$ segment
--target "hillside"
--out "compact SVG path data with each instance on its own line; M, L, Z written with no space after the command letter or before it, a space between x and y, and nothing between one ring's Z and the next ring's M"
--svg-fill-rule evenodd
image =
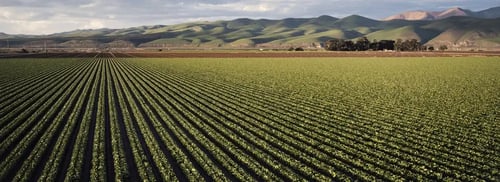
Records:
M22 35L9 35L0 33L0 48L28 48L39 49L44 47L53 48L153 48L284 48L301 46L307 48L317 47L327 40L332 39L355 39L365 36L370 40L399 39L417 39L426 44L435 46L444 45L458 49L500 49L500 18L492 19L485 19L468 16L453 16L459 12L453 11L440 12L440 16L452 16L447 18L436 20L424 20L412 21L396 19L385 21L379 21L357 15L348 16L341 19L325 15L313 18L289 18L278 20L242 18L228 21L196 22L173 25L166 25L144 26L121 29L111 29L77 30L69 32L65 32L44 36ZM485 16L494 17L494 9L481 12ZM424 14L418 16L426 17L431 14Z
M457 7L456 7L441 11L426 11L420 10L404 12L402 13L390 16L384 19L385 21L394 20L438 20L443 19L454 16L460 16L473 17L487 19L491 19L500 18L500 7L497 7L475 12Z
M490 8L476 13L475 15L476 17L485 18L500 18L500 7L493 7L495 8Z

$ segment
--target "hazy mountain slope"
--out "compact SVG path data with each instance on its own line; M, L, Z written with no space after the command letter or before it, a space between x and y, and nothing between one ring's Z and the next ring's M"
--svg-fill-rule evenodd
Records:
M448 18L454 16L474 16L474 12L456 7L455 8L451 8L447 10L441 12L435 16L435 19L443 19Z
M432 44L443 44L452 45L458 47L500 47L500 41L498 41L500 36L500 18L494 19L480 19L469 17L453 17L431 23L423 27L427 28L441 31L441 33L432 39L427 43Z
M471 12L458 8L454 8L447 11L428 13L421 16L451 16L445 19L433 20L415 20L411 21L399 19L387 21L379 21L360 16L354 15L339 19L329 16L322 16L314 18L289 18L278 20L258 19L258 20L243 18L227 21L201 22L185 23L174 25L164 25L144 26L118 29L77 30L44 36L22 35L11 35L0 33L0 48L44 47L44 41L51 40L49 47L58 48L68 48L143 47L215 47L238 48L261 47L280 47L295 46L314 47L330 39L350 39L355 40L360 37L366 36L370 41L374 39L380 40L389 39L417 39L423 43L435 45L444 44L452 46L479 47L485 47L500 48L500 19L483 19L470 16L454 16L463 13L470 14ZM499 8L494 8L475 13L483 16L493 17Z
M481 11L477 12L475 15L476 17L483 18L490 18L488 19L500 18L500 7L493 7L495 8L491 8Z
M473 12L469 10L463 9L458 7L454 7L440 12L426 11L419 10L415 11L410 11L390 16L384 19L386 21L399 19L404 20L438 20L443 19L454 16L465 16L481 18L485 18L492 19L500 17L500 7L492 8L485 10L477 12Z
M404 40L415 39L419 40L424 43L432 39L441 33L440 31L432 29L428 29L414 26L410 25L411 26L405 26L400 28L390 29L386 29L374 32L366 35L366 37L370 40L376 39L379 40L393 40L402 39Z
M357 15L352 15L338 20L334 23L335 27L343 29L351 30L354 29L361 27L375 27L379 25L381 23L380 22L375 20L364 17Z
M422 11L408 11L410 12L405 12L398 14L390 16L384 19L385 20L387 21L392 20L434 20L435 18L435 14L434 16L432 12Z

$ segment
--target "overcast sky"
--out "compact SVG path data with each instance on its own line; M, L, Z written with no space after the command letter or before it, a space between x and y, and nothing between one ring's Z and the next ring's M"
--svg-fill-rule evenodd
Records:
M476 11L493 7L500 6L500 0L413 0L409 1L403 0L317 0L311 1L301 0L189 0L53 0L0 0L0 32L11 34L48 34L79 29L122 28L146 25L168 25L186 22L201 21L230 20L243 17L257 19L261 18L272 19L279 19L291 17L316 17L322 15L328 15L340 18L350 15L356 14L375 19L381 19L394 14L410 10L442 10L453 7L459 7Z

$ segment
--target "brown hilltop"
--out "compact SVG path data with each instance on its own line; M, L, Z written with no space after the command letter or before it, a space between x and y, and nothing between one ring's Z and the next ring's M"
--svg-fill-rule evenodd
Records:
M383 20L387 20L385 21L398 19L407 20L436 20L443 19L454 16L473 16L474 14L473 12L458 7L454 7L443 11L438 12L426 11L416 10L418 11L411 11L405 12L388 17Z

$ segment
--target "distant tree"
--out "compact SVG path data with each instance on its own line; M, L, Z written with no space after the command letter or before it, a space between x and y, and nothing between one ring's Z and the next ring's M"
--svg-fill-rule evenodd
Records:
M416 39L412 39L410 40L405 40L401 42L402 43L397 45L399 45L398 49L400 50L398 51L421 51L422 49L421 43Z
M303 51L305 50L301 47L297 47L299 48L295 48L295 51Z
M397 39L395 43L394 44L394 49L397 51L401 51L402 49L403 44L403 40L401 39Z
M349 40L337 39L333 39L329 40L324 43L324 47L326 50L335 51L365 51L370 49L375 50L395 50L395 41L391 40L384 40L371 42L365 37L361 37L363 38L359 38L356 42ZM399 41L402 42L402 40Z
M370 47L370 41L366 38L368 37L359 37L354 46L354 50L359 51L365 51L369 49Z
M412 47L410 40L404 40L402 43L401 47L401 51L411 51Z
M296 49L293 47L291 47L287 50L290 51L294 51Z
M449 48L445 45L441 45L439 48L440 51L444 51L448 49Z
M395 50L395 44L396 42L392 40L382 40L378 42L378 50Z
M421 50L421 46L419 41L416 39L411 39L409 42L410 46L409 44L409 50L412 51L419 51Z
M377 39L373 39L373 40L370 44L370 49L372 50L376 50L374 51L379 50L379 41L378 43Z
M345 51L354 51L355 49L355 44L354 42L350 40L345 41L341 40L343 41L342 45L342 49L340 50Z
M434 51L436 49L432 46L431 46L429 47L428 48L429 51Z
M421 45L420 47L420 51L427 51L428 50L428 46L424 45Z
M335 51L336 47L335 46L335 41L336 43L337 39L330 39L332 40L328 40L324 43L324 47L326 50Z
M346 41L342 39L330 39L332 40L328 40L325 44L325 49L333 51L348 51L351 49L352 45L352 41Z

